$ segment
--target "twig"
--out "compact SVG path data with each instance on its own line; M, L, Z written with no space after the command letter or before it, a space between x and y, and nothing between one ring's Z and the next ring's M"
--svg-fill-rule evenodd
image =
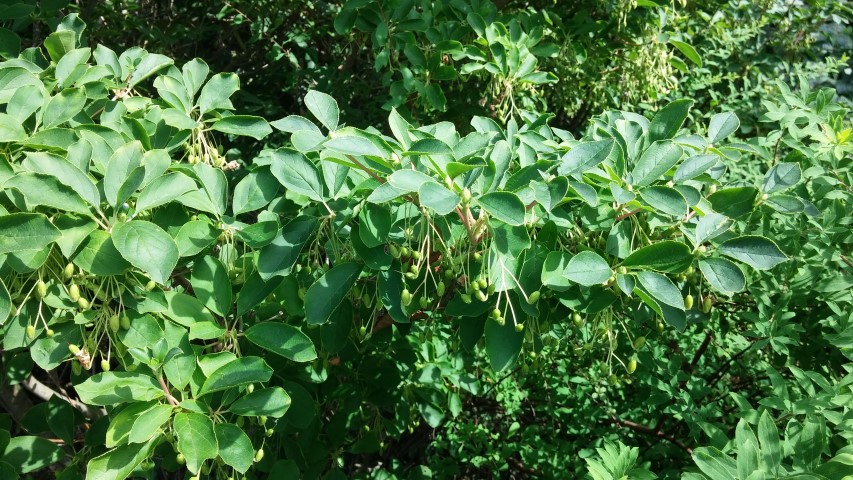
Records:
M842 261L852 268L853 268L853 262L843 255L841 255L840 258Z
M175 398L170 392L162 376L163 375L158 375L158 378L161 388L170 404L170 405L175 406L179 405L179 402Z
M643 210L638 208L634 210L620 215L615 218L614 223L616 223L624 219L634 215L638 213Z

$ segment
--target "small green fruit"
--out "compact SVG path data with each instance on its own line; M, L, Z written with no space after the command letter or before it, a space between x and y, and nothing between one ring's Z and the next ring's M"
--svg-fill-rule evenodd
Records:
M80 352L80 348L77 345L73 344L69 344L68 347L69 352L74 355L76 355Z
M153 280L151 280L147 282L145 286L145 291L151 292L155 287L156 288L157 283Z
M359 329L359 334L362 336L366 335L367 331L366 327L365 326L361 326Z
M109 319L108 321L108 325L111 331L115 333L119 330L121 321L120 320L119 316L117 314L113 314Z
M642 349L646 342L646 338L643 336L639 336L637 337L636 337L633 343L633 346L635 350L636 350Z
M440 281L437 286L437 288L436 292L439 297L443 296L446 290L446 286L444 282Z
M477 290L475 294L475 295L479 301L483 302L487 301L488 298L484 292L480 290Z
M68 280L72 278L74 274L74 270L75 270L73 263L68 263L65 267L62 274L63 278L63 279Z
M101 368L102 371L106 372L110 371L111 366L110 365L109 361L105 360L107 359L102 359L100 364Z
M572 316L572 320L575 326L579 328L582 326L584 322L583 319L579 313L575 312Z
M249 384L246 389L247 394L249 394L253 393L254 389L255 389L254 384Z
M627 365L627 370L628 374L632 374L636 371L637 365L637 361L635 358L631 358L633 359L630 359Z
M519 323L515 325L515 331L518 332L522 332L524 329L524 324L520 323Z
M36 330L34 326L32 325L27 325L26 330L26 336L30 339L31 339L35 338Z
M258 449L254 456L254 460L255 462L259 462L263 459L264 455L264 451L261 447L261 449Z
M131 326L131 322L128 316L124 315L120 318L120 328L124 330L128 330Z
M694 304L694 298L691 294L687 294L685 297L684 301L685 309L688 310L692 309L692 308Z
M82 310L86 310L89 308L90 304L88 300L82 297L78 298L77 303L78 307Z
M618 378L615 374L611 374L608 378L608 383L611 385L615 385L617 384L619 379Z
M703 301L703 303L702 307L703 313L707 314L711 312L713 304L713 300L710 296L706 296Z
M47 286L45 282L41 280L39 280L36 285L36 292L37 298L41 300L42 299L47 295Z
M72 283L68 288L68 293L71 300L71 301L76 302L80 299L80 290L78 285Z
M53 329L47 328L45 332L46 336L49 338L53 337L55 335L55 331Z
M182 453L178 453L176 457L176 461L178 464L183 465L186 463L186 459L184 455Z
M409 306L412 300L412 295L409 291L409 290L404 288L401 294L401 301L403 306Z
M529 304L533 304L537 303L541 296L540 291L537 290L532 293L528 296L528 302Z

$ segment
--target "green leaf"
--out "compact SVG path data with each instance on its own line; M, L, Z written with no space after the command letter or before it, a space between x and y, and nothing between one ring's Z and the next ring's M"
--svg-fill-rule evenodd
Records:
M421 205L431 209L438 215L446 215L453 211L459 203L460 199L458 195L441 185L435 182L429 182L423 184L419 190L418 194Z
M240 473L244 473L250 468L254 461L254 451L251 440L241 428L235 425L226 423L216 424L214 428L220 458L224 463L232 467Z
M737 265L730 261L722 258L708 258L699 260L699 268L711 286L718 291L729 296L741 291L745 288L745 278L743 273Z
M681 127L687 117L689 110L693 104L693 100L687 99L680 99L672 102L661 109L653 118L649 127L648 140L650 144L661 140L672 138Z
M681 147L669 141L662 141L654 143L644 151L631 172L633 184L642 186L651 184L658 180L676 164L680 158L683 152Z
M143 158L143 149L142 144L138 141L134 141L117 148L110 158L107 164L103 180L103 188L106 200L114 207L118 205L119 192L122 188L132 176L132 172L140 166Z
M421 187L422 186L427 183L434 183L436 179L420 171L407 169L402 169L392 173L388 179L388 183L404 192L418 192Z
M6 321L11 313L12 307L12 300L9 292L7 287L2 279L0 279L0 326L2 326ZM7 371L10 369L7 363Z
M183 224L178 232L175 236L175 240L181 257L193 256L201 252L215 242L220 232L213 227L209 221L201 220L195 220Z
M276 219L260 221L251 225L238 229L234 232L237 239L243 242L252 249L259 249L271 244L280 231L280 225Z
M583 251L571 258L563 274L570 280L581 285L590 286L600 284L606 282L612 274L612 272L607 262L599 255L592 251Z
M583 173L591 169L601 163L610 155L615 143L613 139L608 139L597 141L581 143L573 147L562 157L557 170L560 175L571 175Z
M757 438L745 419L740 419L736 427L735 441L738 447L737 458L737 465L738 477L745 479L755 472L759 470L759 446Z
M211 311L223 317L230 313L232 304L232 290L227 270L219 259L211 256L206 256L195 262L190 279L195 297Z
M17 142L25 140L27 138L27 134L22 125L22 122L9 115L4 113L0 113L0 143Z
M90 274L102 276L120 275L132 266L122 256L115 246L110 234L102 230L94 230L82 241L75 254L71 259L74 264Z
M239 80L236 74L230 73L221 73L215 75L204 85L198 98L199 113L202 115L213 110L220 109L227 110L234 109L229 99L239 88Z
M348 294L361 271L361 266L354 263L344 263L335 266L327 272L309 288L305 296L305 316L309 325L323 324L330 318L333 312Z
M278 236L268 245L262 248L258 254L257 265L258 272L263 279L267 280L275 276L288 276L297 261L304 246L311 238L318 225L318 220L313 217L302 216L292 220L280 231Z
M109 451L99 456L93 458L87 463L86 470L86 480L123 480L129 478L131 474L141 463L149 458L150 454L158 439L155 439L145 444L128 444Z
M157 404L144 411L137 416L129 433L128 438L128 443L142 443L147 442L156 436L161 432L163 426L171 417L174 409L171 405L161 404Z
M12 466L18 474L24 474L42 469L59 461L63 456L62 450L52 442L44 438L33 436L18 436L10 439L8 445L6 445L5 452L2 456L2 460Z
M214 318L205 308L201 301L195 297L172 290L165 292L165 296L167 307L162 313L174 322L185 327L190 327L197 322L204 321L213 322Z
M715 193L709 196L708 200L711 204L712 208L717 212L731 218L738 218L749 214L754 210L755 202L759 192L753 187L734 187L719 190Z
M798 183L801 179L802 173L799 165L795 163L786 163L782 162L776 164L769 170L765 176L762 190L765 193L772 193L789 189Z
M126 223L120 223L113 228L112 237L116 248L126 260L136 267L150 275L152 279L161 284L165 284L177 264L179 257L178 247L172 237L156 224L146 221L134 220Z
M694 450L692 457L694 461L701 471L713 480L737 480L737 466L734 460L717 449L713 447L699 447Z
M238 295L237 302L237 315L241 316L248 312L267 298L281 283L284 277L273 277L268 280L263 279L257 271L251 273L245 282Z
M112 416L111 420L106 432L106 436L105 447L111 448L128 443L128 437L136 419L142 413L152 407L152 404L147 402L136 402L122 409L116 414Z
M324 201L323 186L318 168L301 153L288 149L278 149L274 155L274 160L270 166L271 172L279 182L287 188L317 201Z
M480 197L476 200L482 208L493 217L507 224L516 226L523 225L525 221L525 206L518 196L510 192L491 192Z
M265 383L271 378L273 370L260 357L241 357L229 362L213 371L204 382L198 393L199 397L210 393L252 383Z
M730 239L722 243L717 249L720 254L724 255L747 264L758 270L769 270L781 263L786 262L787 258L774 242L762 236L752 236L748 235Z
M100 193L92 180L76 166L64 158L57 155L44 152L26 152L26 158L21 165L26 169L38 173L55 177L58 181L69 187L92 206L100 208Z
M43 248L61 237L61 233L49 220L45 215L34 213L14 213L6 215L0 215L0 254Z
M312 122L306 118L298 115L288 115L288 116L279 120L270 123L271 126L281 131L289 133L294 133L298 131L311 131L317 133L321 133L320 129Z
M238 183L234 189L232 200L233 215L254 211L262 208L275 198L279 190L279 183L275 177L271 175L268 169L264 167L253 171L248 174Z
M304 99L306 106L315 118L330 131L336 130L339 120L339 110L338 105L334 98L327 94L313 90L309 90Z
M245 337L254 344L268 351L275 353L293 361L301 363L311 361L317 358L317 354L310 338L297 328L283 323L271 322L264 322L254 325L245 331Z
M659 273L648 271L641 271L636 274L640 284L659 304L666 305L681 310L685 310L684 300L679 290L669 278Z
M673 176L673 182L683 182L694 178L704 173L719 162L719 156L711 154L703 154L690 157L683 162L676 170Z
M369 203L361 210L359 217L359 225L358 232L360 240L369 248L374 248L385 244L393 221L390 208L386 206Z
M630 268L645 268L665 273L680 273L686 270L691 264L693 259L690 248L684 243L673 241L663 241L639 249L630 254L623 263L623 266Z
M780 441L778 429L773 419L768 410L764 410L759 420L757 434L760 445L760 458L762 469L768 473L775 474L779 468L782 457L782 446Z
M166 204L175 200L186 193L198 189L197 185L191 178L184 174L179 172L174 172L156 178L142 190L136 201L135 214Z
M89 207L82 197L73 190L59 181L56 177L32 172L22 172L7 180L3 185L4 189L13 188L19 190L25 198L28 205L33 206L42 205L69 212L79 213L85 215L91 215Z
M640 191L640 196L643 201L660 213L678 217L684 217L687 213L688 205L686 200L682 194L677 190L663 186L649 186Z
M715 145L734 133L739 129L740 123L737 115L731 112L724 112L715 115L711 118L708 129L709 142Z
M214 130L228 134L251 137L260 140L272 133L272 129L266 121L261 117L246 115L232 115L216 121L210 128Z
M274 388L257 389L251 393L239 399L229 406L229 412L243 416L259 416L264 415L269 417L278 418L282 417L287 411L291 403L291 399L285 390L280 387L272 387Z
M205 415L197 413L177 413L174 418L173 424L177 439L177 450L185 456L187 469L195 475L199 472L204 461L215 457L219 454L219 450L212 421Z
M702 67L702 62L701 58L698 53L693 46L687 43L680 41L670 39L669 42L674 46L691 61L697 66Z
M485 341L486 351L491 366L494 371L499 372L503 371L510 367L515 363L522 348L525 333L516 331L513 321L510 315L508 315L503 326L492 320L486 320L485 331ZM516 306L516 310L520 310L520 307Z
M70 120L83 110L87 99L84 87L71 89L66 89L55 96L51 98L43 110L44 126L45 129L58 126Z
M81 400L85 403L93 405L115 405L123 403L151 401L163 397L163 392L158 382L152 377L142 373L132 372L102 372L89 378L82 383L75 386L76 391Z

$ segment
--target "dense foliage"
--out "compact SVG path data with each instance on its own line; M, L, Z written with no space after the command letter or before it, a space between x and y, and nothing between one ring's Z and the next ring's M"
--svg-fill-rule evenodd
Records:
M0 4L0 315L3 376L0 382L0 475L4 478L532 478L837 479L853 475L853 208L853 127L849 111L850 7L843 2L659 1L253 1L170 2L150 0L71 3L58 0Z

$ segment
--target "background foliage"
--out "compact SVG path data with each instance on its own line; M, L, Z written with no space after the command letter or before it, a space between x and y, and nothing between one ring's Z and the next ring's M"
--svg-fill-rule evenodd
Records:
M0 467L3 477L116 478L431 478L842 478L853 473L851 413L853 332L850 79L851 8L843 1L465 1L74 1L0 2L0 146L0 314L3 368Z

